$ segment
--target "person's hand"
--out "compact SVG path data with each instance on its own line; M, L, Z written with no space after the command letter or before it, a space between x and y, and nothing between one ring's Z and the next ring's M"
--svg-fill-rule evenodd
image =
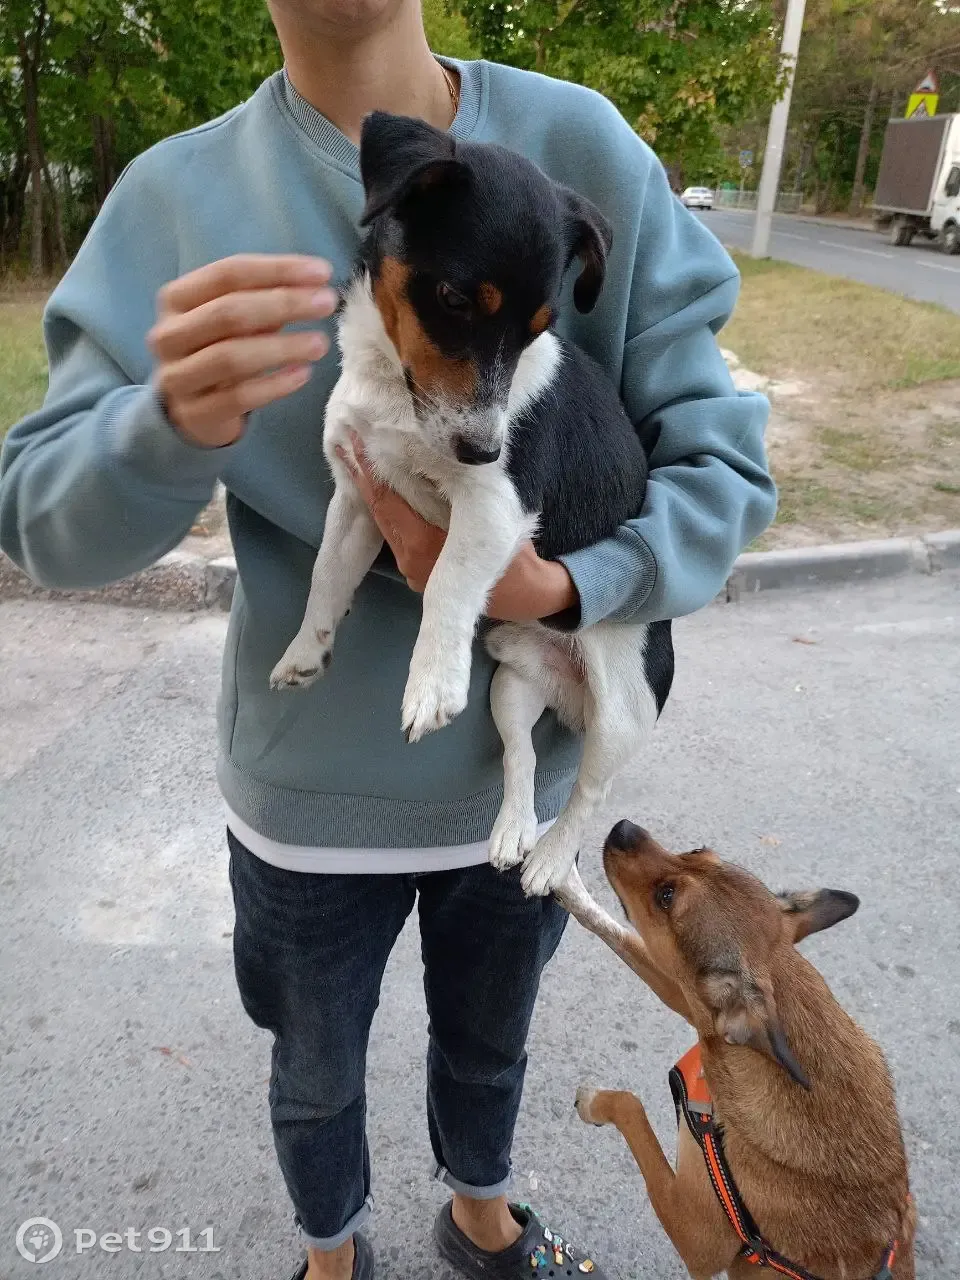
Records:
M335 309L337 298L329 284L332 267L322 259L291 255L248 255L226 258L193 271L164 286L157 295L157 322L147 336L147 344L157 362L153 383L176 430L191 443L209 449L231 444L243 433L247 413L294 392L308 381L313 362L328 353L329 339L319 331L281 332L287 324L329 317Z
M338 451L341 460L349 467L360 492L380 530L391 549L399 569L413 590L422 594L446 539L446 531L427 522L401 497L382 483L373 472L358 436L352 435L355 460L343 450ZM561 612L577 604L579 597L568 572L562 563L540 559L531 542L526 541L494 588L487 606L486 615L497 620L522 622L538 620Z

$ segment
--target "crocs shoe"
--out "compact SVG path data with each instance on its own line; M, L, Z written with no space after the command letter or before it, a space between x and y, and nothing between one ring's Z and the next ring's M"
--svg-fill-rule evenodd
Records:
M446 1202L436 1219L434 1229L435 1240L443 1257L464 1275L474 1280L570 1280L580 1280L589 1275L594 1280L608 1280L606 1273L590 1258L543 1224L529 1204L511 1204L511 1213L523 1230L520 1239L503 1251L491 1252L480 1249L457 1227L452 1215L452 1202Z
M355 1254L352 1272L352 1280L373 1280L375 1272L374 1265L374 1254L371 1244L364 1235L357 1233L354 1237ZM309 1264L305 1260L291 1278L291 1280L305 1280Z

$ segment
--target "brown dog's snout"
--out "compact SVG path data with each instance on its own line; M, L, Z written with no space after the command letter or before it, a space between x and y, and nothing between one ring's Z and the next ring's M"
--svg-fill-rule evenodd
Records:
M608 835L606 843L607 848L620 852L632 853L637 851L640 846L652 839L649 832L624 818L614 826Z

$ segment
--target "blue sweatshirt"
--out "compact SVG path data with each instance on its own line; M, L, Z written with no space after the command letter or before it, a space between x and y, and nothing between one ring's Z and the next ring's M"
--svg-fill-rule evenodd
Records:
M323 407L338 374L335 356L320 362L303 390L252 415L244 437L227 448L207 452L184 441L166 419L151 386L151 359L145 344L160 285L204 264L238 252L317 254L331 260L337 280L347 279L356 252L362 195L356 146L299 97L280 72L242 105L209 124L162 142L134 161L111 193L82 248L49 302L44 320L51 379L44 406L9 432L0 463L0 546L36 580L56 588L95 587L148 566L183 538L222 478L239 575L228 631L219 708L219 782L228 804L248 825L275 841L342 847L419 847L476 842L487 838L501 801L501 745L488 708L492 661L477 646L468 707L452 726L408 747L399 728L401 695L420 618L420 602L390 564L378 564L365 581L338 636L336 660L326 678L305 692L271 692L267 677L300 624L332 484L322 452ZM581 599L582 626L608 617L637 622L687 615L719 592L736 556L772 519L776 501L762 446L767 401L735 391L715 339L738 297L737 270L717 240L672 196L661 164L605 99L582 87L479 61L457 65L463 85L453 135L510 146L596 203L613 222L615 240L601 302L587 317L575 312L568 280L558 328L598 359L618 388L651 457L645 508L612 538L564 558ZM548 713L537 726L537 812L542 821L555 815L569 792L580 746Z

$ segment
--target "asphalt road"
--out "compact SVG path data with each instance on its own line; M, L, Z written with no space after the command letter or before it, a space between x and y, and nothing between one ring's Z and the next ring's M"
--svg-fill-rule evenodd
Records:
M285 1280L298 1256L267 1124L268 1040L243 1018L232 981L226 857L212 766L212 724L224 623L222 616L146 614L103 605L0 603L0 1278L18 1280L39 1272L13 1249L18 1224L45 1215L65 1231L69 1248L48 1274L74 1280L111 1275L218 1280ZM602 825L627 814L679 849L707 841L780 887L830 884L862 895L859 915L804 945L844 1004L885 1047L897 1080L920 1218L919 1280L954 1280L960 1272L955 1140L950 1120L960 1093L960 905L956 869L960 806L960 574L716 606L677 626L679 678L649 759L618 786ZM675 1132L665 1072L688 1045L688 1031L594 939L572 926L545 981L532 1039L528 1086L515 1152L519 1198L529 1198L624 1280L680 1280L684 1273L648 1207L637 1171L617 1134L582 1127L571 1106L580 1081L637 1089L670 1150ZM378 1204L374 1225L380 1280L448 1276L428 1241L428 1225L444 1193L430 1179L421 1086L425 1020L415 935L407 929L390 963L370 1056L370 1125ZM191 1230L194 1247L208 1226L219 1252L74 1253L74 1231ZM587 881L602 893L596 853L583 857Z
M935 302L960 314L960 257L944 255L932 242L916 240L908 247L892 247L880 233L811 222L794 216L780 215L775 218L770 250L774 258L880 287L921 301ZM746 250L752 241L754 218L752 213L716 209L699 215L726 247Z

